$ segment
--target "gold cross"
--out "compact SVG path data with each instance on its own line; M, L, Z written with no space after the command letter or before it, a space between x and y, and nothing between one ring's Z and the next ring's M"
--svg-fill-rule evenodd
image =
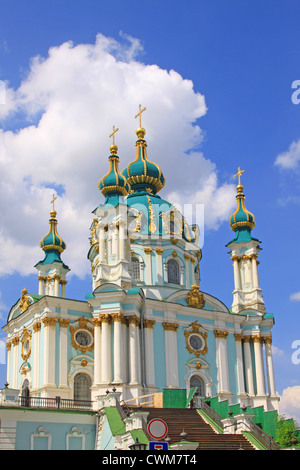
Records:
M51 204L53 204L53 212L55 210L54 207L54 203L57 198L58 197L55 197L54 193L53 196L53 200L52 198Z
M141 117L142 113L146 110L146 107L143 108L145 109L141 109L141 105L139 105L139 112L135 117L136 119L139 115L140 125L141 128L142 126L141 121Z
M111 138L112 136L113 140L113 145L115 145L115 136L116 132L120 129L118 127L116 130L114 124L113 127L113 131L110 135L109 137Z
M236 173L234 176L234 177L238 176L239 182L238 184L241 185L241 181L240 178L242 174L242 172L243 174L245 170L241 170L239 166L238 169L237 175Z

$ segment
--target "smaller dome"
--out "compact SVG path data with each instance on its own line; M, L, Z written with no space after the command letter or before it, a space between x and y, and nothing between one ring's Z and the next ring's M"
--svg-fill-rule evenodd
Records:
M111 154L109 158L110 167L108 173L99 181L98 186L103 195L106 196L109 194L119 194L125 196L129 193L130 187L126 179L126 177L121 174L118 166L119 162L119 158L117 155L118 148L114 143L110 148Z
M45 252L49 250L56 250L60 253L62 253L66 248L66 244L60 236L58 235L57 230L57 223L56 216L57 214L55 210L52 210L50 213L49 225L50 225L49 231L47 235L41 240L40 245L40 246Z
M255 226L255 217L251 212L246 209L245 204L245 197L243 193L243 187L240 183L237 187L237 193L236 197L237 201L237 208L234 213L230 216L229 221L231 229L234 231L241 229L247 229L251 231Z

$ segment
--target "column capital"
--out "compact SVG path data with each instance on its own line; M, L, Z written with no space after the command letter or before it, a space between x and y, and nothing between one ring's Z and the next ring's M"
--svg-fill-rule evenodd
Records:
M250 343L251 339L251 336L249 335L245 336L244 335L242 339L244 343Z
M239 333L234 333L235 340L238 342L241 342L243 338L243 334Z
M162 323L165 331L174 331L176 332L179 326L179 324L178 323L164 322Z
M163 252L163 248L155 248L156 253L159 255L161 255Z
M254 343L260 343L261 345L262 341L262 338L260 334L256 334L258 335L253 335L251 336Z
M265 336L263 337L262 338L263 342L266 344L271 345L272 343L272 336Z
M131 324L136 326L140 326L140 318L136 315L128 315L130 316L126 316L126 320L129 326Z
M70 322L70 320L66 319L59 319L59 323L61 328L67 328Z
M215 337L217 338L221 338L226 339L228 335L228 331L219 330L215 329L217 330L214 330Z
M37 332L41 330L41 322L38 321L36 322L32 325L32 330L33 328L34 332Z
M97 318L93 318L92 321L94 325L94 327L100 327L101 325L101 320L98 316Z
M112 318L110 314L101 314L99 317L99 318L102 324L103 323L108 323L110 324L112 320Z
M156 322L157 321L149 319L145 319L144 318L143 323L144 328L153 328L153 327Z
M45 317L42 319L42 323L43 322L45 327L48 326L55 326L55 325L57 321L57 319L53 317Z
M240 261L241 260L241 256L235 255L234 254L231 258L232 261Z
M144 248L144 252L147 254L151 254L152 250L152 248L151 248L147 247L149 248Z
M115 312L117 313L113 313L112 312L111 317L114 322L123 322L124 318L124 315L120 312Z

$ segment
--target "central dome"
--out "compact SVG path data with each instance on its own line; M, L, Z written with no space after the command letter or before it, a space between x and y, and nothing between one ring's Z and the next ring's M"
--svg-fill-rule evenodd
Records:
M148 159L146 150L147 144L144 138L146 132L143 127L139 127L136 132L138 139L136 142L136 157L134 161L130 163L126 169L122 173L126 179L131 188L131 192L147 190L151 194L155 194L161 190L165 184L165 179L159 166Z

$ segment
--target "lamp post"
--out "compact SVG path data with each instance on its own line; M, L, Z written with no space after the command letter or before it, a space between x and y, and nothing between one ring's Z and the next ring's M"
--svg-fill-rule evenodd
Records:
M130 445L129 444L129 449L132 450L136 451L137 450L146 450L147 444L143 443L140 443L137 437L135 442L136 443L134 443Z

